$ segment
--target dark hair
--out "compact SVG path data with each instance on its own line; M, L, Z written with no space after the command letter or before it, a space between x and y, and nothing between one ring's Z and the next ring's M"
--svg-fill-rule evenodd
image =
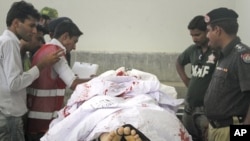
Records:
M196 16L189 22L188 27L189 30L198 29L202 31L206 31L207 29L206 25L207 27L207 25L204 20L204 16L200 15L199 15L197 16Z
M62 35L67 32L68 33L70 37L76 36L80 37L79 36L83 34L79 29L73 22L64 21L62 22L56 26L55 32L54 34L54 38L58 38Z
M46 20L51 20L51 18L49 16L42 14L41 17L42 18Z
M218 26L222 28L226 33L230 35L234 35L237 34L239 26L237 21L235 20L225 20L221 21L215 22L208 24L213 28L216 26Z
M54 19L49 22L48 26L48 30L49 32L54 34L56 26L62 22L66 21L71 22L73 22L70 18L66 17L61 17Z
M46 27L41 26L43 25L37 24L36 28L38 32L42 32L44 34L48 33L46 32L48 31L44 28Z
M22 22L24 22L24 20L29 18L29 16L30 16L38 20L39 20L40 16L39 12L35 9L33 5L24 1L20 1L18 2L14 2L8 12L7 15L6 21L7 27L11 26L11 25L13 21L13 20L17 18L18 19Z

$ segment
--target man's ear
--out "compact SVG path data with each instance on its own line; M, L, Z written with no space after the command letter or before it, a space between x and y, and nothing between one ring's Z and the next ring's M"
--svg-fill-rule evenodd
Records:
M18 20L17 18L13 20L12 23L13 27L17 28L19 26L20 22L20 20Z
M69 34L70 33L66 32L62 35L62 39L65 40L69 38Z
M223 30L221 27L217 26L215 26L214 29L216 31L217 35L221 35Z

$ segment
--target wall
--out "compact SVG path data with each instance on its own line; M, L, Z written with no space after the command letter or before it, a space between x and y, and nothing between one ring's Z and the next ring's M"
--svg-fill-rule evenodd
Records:
M90 62L95 64L99 64L99 68L98 73L99 74L108 70L112 69L116 69L120 67L125 67L128 69L132 69L132 68L148 72L156 75L160 81L179 81L179 78L175 70L175 63L177 56L177 54L162 53L132 53L126 52L120 53L98 52L90 52L78 51L72 53L72 58L71 62L72 66L75 61Z
M45 6L49 6L58 9L59 16L67 16L73 19L77 23L84 33L85 34L81 37L77 46L77 50L86 51L126 52L160 52L173 53L180 52L186 48L192 42L186 27L191 18L192 18L198 14L204 14L211 10L211 9L223 6L235 9L235 0L211 0L209 1L201 0L124 0L25 0L32 3L37 9L41 9ZM15 0L0 0L0 7L1 11L0 16L0 33L5 29L5 22L6 14L10 6ZM237 5L244 6L244 1L245 0L238 1L237 0ZM240 17L248 26L250 21L244 21L245 17ZM246 33L241 33L248 37ZM238 4L239 3L243 3L242 5ZM246 32L244 29L241 30Z
M250 46L250 18L249 11L250 1L248 0L242 0L239 2L237 1L235 5L236 5L236 9L234 9L238 12L239 16L239 30L238 34L241 38L241 40L249 46Z

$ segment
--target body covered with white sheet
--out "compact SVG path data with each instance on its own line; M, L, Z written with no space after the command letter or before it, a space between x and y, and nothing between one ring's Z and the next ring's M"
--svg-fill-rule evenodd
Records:
M131 124L138 129L153 141L191 141L191 137L186 130L175 114L177 108L183 101L183 99L176 99L177 94L174 87L167 86L160 83L156 76L148 73L133 69L130 71L125 71L124 68L119 68L121 69L108 71L93 79L86 83L80 84L73 93L67 104L58 114L58 118L53 120L48 131L41 140L44 141L90 141L99 137L101 133L109 132L125 124Z

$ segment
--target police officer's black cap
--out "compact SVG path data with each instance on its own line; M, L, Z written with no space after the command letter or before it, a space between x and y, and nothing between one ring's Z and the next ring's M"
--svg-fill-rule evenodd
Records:
M218 8L211 11L205 15L205 22L207 23L211 23L223 21L229 21L227 20L237 21L238 15L234 10L223 7L219 8Z
M61 17L54 19L49 22L48 27L49 32L54 33L56 27L59 23L64 22L73 22L70 18L66 17Z

